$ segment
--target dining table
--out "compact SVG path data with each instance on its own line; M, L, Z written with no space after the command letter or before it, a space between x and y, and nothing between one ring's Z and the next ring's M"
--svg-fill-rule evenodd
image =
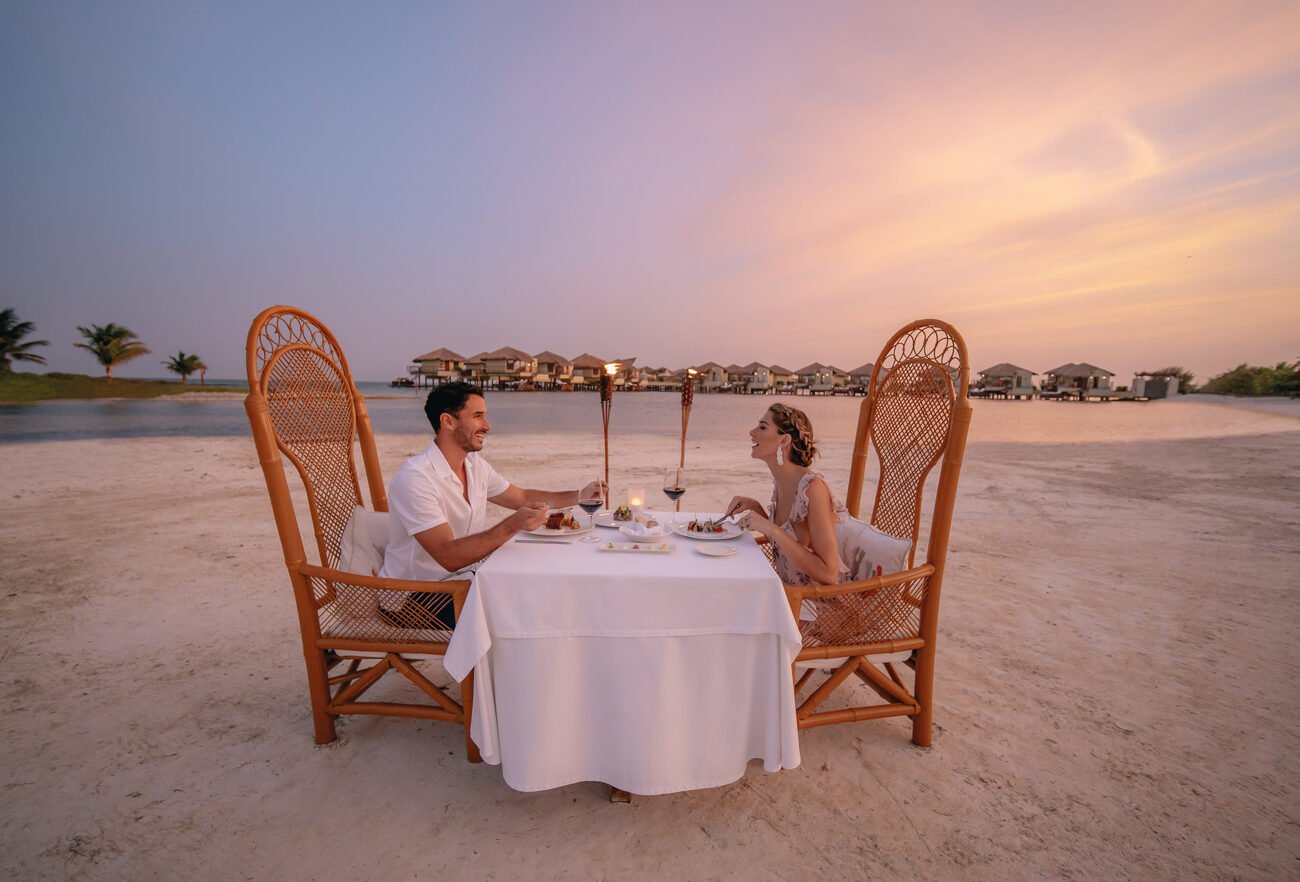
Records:
M601 525L592 528L598 542L584 542L579 534L552 539L521 533L478 566L443 662L458 681L475 672L471 736L486 763L500 765L505 783L518 791L540 791L586 781L602 782L634 794L653 795L726 785L743 777L751 759L761 759L766 772L797 768L800 758L791 665L800 648L800 634L780 580L748 531L718 541L681 535L691 515L681 514L678 531L644 540ZM673 513L647 514L671 526Z

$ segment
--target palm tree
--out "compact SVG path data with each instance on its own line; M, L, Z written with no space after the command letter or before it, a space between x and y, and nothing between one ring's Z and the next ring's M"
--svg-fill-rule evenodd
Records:
M189 375L199 370L202 364L200 356L196 354L186 354L182 350L175 356L169 356L167 360L162 363L171 371L180 375L183 384L185 384Z
M44 357L30 351L34 346L48 346L49 342L45 340L33 340L22 342L23 338L35 332L36 326L31 322L18 321L14 308L0 309L0 374L6 374L11 372L13 361L25 361L41 364L46 364Z
M134 358L147 354L151 351L139 340L133 331L113 323L101 326L91 324L89 328L78 325L77 329L89 342L73 344L77 347L90 351L105 368L106 376L109 382L113 380L112 373L113 367Z

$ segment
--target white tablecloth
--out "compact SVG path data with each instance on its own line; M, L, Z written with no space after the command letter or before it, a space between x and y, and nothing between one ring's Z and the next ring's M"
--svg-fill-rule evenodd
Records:
M501 765L506 783L516 790L537 791L581 781L602 781L637 794L656 794L723 785L741 778L750 758L761 758L768 772L800 765L790 665L801 644L779 579L751 538L733 540L740 552L720 559L695 553L696 539L669 537L678 547L672 554L616 553L579 541L558 546L509 542L479 568L444 661L457 680L475 670L472 736L486 762ZM602 541L627 541L618 531L597 528Z

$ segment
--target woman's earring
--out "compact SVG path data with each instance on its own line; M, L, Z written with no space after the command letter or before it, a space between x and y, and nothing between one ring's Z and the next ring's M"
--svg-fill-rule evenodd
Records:
M779 445L776 454L776 461L779 466L784 464L783 446Z

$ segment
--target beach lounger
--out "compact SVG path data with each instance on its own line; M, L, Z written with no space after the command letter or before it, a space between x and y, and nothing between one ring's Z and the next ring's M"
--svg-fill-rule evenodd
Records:
M448 722L464 727L468 760L478 763L480 754L468 735L473 693L472 673L460 685L460 703L419 671L412 662L443 657L451 635L427 609L450 604L459 615L469 589L469 581L424 582L391 580L347 571L341 566L343 539L358 507L365 509L354 450L359 448L373 512L387 511L387 497L367 409L336 339L319 320L294 308L279 306L265 310L253 322L247 341L248 394L246 407L297 607L317 743L329 743L336 738L335 719L344 714L399 716ZM284 461L289 460L299 477L317 559L309 562ZM406 680L414 701L362 700L378 682L396 681L393 672ZM420 602L406 602L416 592Z
M923 320L905 326L888 341L875 363L867 397L861 406L845 505L857 518L869 459L876 463L877 484L869 523L882 532L911 542L904 571L853 582L821 586L785 586L791 608L801 625L803 648L796 658L796 671L804 669L795 686L797 696L819 670L834 669L796 709L800 730L831 724L896 716L912 717L912 742L930 747L939 602L957 486L971 414L967 393L969 369L965 343L955 329L941 321ZM825 710L818 709L845 681L855 676L877 694L883 702ZM924 560L916 564L927 479L937 467Z

